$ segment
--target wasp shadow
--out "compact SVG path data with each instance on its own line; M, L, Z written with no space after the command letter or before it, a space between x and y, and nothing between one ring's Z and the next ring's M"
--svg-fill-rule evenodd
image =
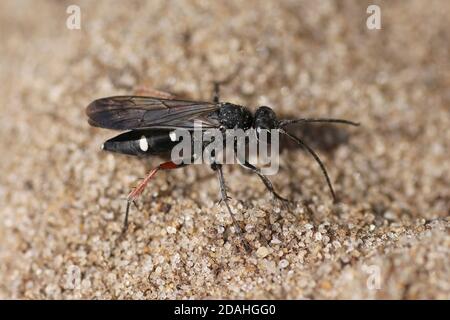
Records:
M343 144L347 144L349 140L350 134L348 128L344 125L323 123L296 123L298 124L293 124L286 127L286 131L298 137L315 150L332 153L336 148ZM296 149L304 149L300 145L290 139L285 135L280 135L280 151Z

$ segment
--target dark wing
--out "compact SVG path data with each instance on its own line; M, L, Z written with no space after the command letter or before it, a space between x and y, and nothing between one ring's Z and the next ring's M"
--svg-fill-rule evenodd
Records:
M89 118L89 124L99 127L117 130L125 130L151 128L194 128L194 121L200 121L203 127L217 127L219 124L214 120L206 116L220 107L220 105L215 103L168 99L163 99L152 97L130 96L117 96L104 98L93 101L86 109L86 113Z

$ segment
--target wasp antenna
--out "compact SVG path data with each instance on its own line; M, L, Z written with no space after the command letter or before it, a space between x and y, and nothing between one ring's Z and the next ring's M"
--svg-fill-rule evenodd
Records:
M331 183L331 181L328 174L324 164L323 163L315 151L299 138L282 129L279 131L284 134L307 150L314 158L319 165L324 176L325 176L326 180L327 183L333 198L333 202L337 202L337 198Z
M279 123L279 127L282 128L289 124L302 123L300 122L307 123L337 123L350 125L354 126L358 126L361 124L359 123L343 119L325 118L299 118L301 119L287 120L281 120Z

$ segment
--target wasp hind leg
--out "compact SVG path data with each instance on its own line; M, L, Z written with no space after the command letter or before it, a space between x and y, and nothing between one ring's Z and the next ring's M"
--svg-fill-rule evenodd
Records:
M171 100L177 98L174 94L154 89L151 87L145 84L137 86L134 90L134 94L138 96L149 96L162 99L167 99Z
M127 203L124 221L123 228L123 233L125 233L128 227L128 219L130 207L133 202L136 206L136 201L142 193L149 182L155 176L158 171L163 170L170 170L180 168L186 165L185 163L177 164L171 161L169 161L161 164L155 168L150 171L147 175L128 195L126 199Z

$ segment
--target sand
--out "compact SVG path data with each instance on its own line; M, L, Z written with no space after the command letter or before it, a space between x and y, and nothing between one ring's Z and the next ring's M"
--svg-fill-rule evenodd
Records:
M449 1L374 1L381 6L382 30L367 30L366 23L368 1L70 1L0 1L0 150L2 157L0 164L0 298L53 299L181 299L232 298L297 299L450 299L449 217L450 203L450 104ZM361 122L362 127L310 126L301 129L302 136L315 148L325 162L341 202L333 204L317 164L298 147L283 150L280 173L271 178L278 191L294 202L286 208L273 201L258 178L234 165L224 168L233 210L253 250L248 254L241 248L225 206L216 204L219 198L217 178L207 166L194 166L158 175L131 213L128 233L120 239L126 194L139 178L162 160L155 158L143 160L101 152L100 145L116 132L89 127L83 109L94 99L111 95L130 94L143 85L193 99L211 99L212 80L221 80L239 67L237 78L222 88L222 100L255 107L269 104L282 116L317 117L339 117ZM68 30L66 24L68 4L78 4L81 9L81 30Z

